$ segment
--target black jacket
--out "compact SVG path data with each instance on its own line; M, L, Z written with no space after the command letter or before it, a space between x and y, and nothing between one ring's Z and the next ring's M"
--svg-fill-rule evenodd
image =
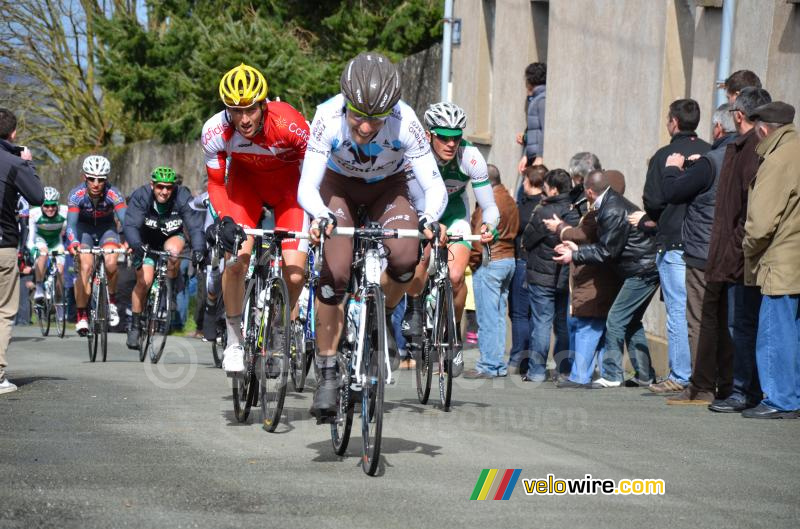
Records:
M135 190L130 199L125 217L123 230L126 240L130 247L136 248L143 243L154 243L162 241L166 238L184 232L184 226L189 235L192 250L205 251L205 237L203 229L205 215L191 207L192 196L190 191L185 186L177 186L170 199L166 204L167 208L166 213L160 214L156 211L154 204L155 200L151 186L147 184Z
M559 234L550 232L543 223L543 219L548 219L556 215L569 225L575 226L581 218L572 206L568 192L552 197L543 197L540 203L533 210L522 235L522 242L527 252L526 274L528 283L563 290L568 290L568 283L569 267L561 265L553 260L555 246L560 243Z
M581 218L588 212L588 202L583 184L578 184L571 189L569 193L573 206L578 212Z
M609 187L598 210L598 242L579 246L578 251L573 253L573 261L577 264L600 264L607 263L614 266L619 276L625 278L656 273L656 251L653 238L630 225L627 218L629 214L639 210L637 206Z
M40 206L44 199L43 187L37 174L31 162L20 159L22 149L0 138L0 248L16 248L20 239L20 230L16 215L19 194L23 196L31 206Z
M686 213L682 229L682 235L684 247L684 259L688 265L701 270L705 269L714 216L718 178L727 144L736 139L736 134L729 134L715 141L710 151L683 170L673 167L665 168L663 183L664 199L671 204L686 204Z
M517 197L517 204L519 219L519 230L515 240L515 259L527 259L527 252L522 245L522 237L523 231L529 220L534 209L540 202L544 196L543 194L533 195L526 195L523 190Z
M650 219L658 223L658 231L656 237L656 244L659 250L666 250L680 248L682 243L682 230L686 204L670 204L664 199L663 180L666 158L673 153L679 153L687 157L696 154L704 154L711 148L708 143L698 138L695 132L680 131L673 136L669 144L658 149L650 160L647 173L643 196L644 209Z

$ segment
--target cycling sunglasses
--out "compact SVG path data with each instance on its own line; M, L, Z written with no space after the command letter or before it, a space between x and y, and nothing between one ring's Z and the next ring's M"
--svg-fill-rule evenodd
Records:
M456 143L460 143L464 135L450 136L440 135L435 132L431 131L431 135L436 138L443 143L447 144L452 141Z
M369 115L362 112L357 109L349 102L347 102L346 105L347 110L351 112L351 116L357 123L372 122L379 122L384 123L391 113L391 108L389 111L379 114L373 115Z
M86 175L85 177L86 181L94 183L101 183L106 181L108 177L102 176L92 176Z
M173 184L166 184L160 183L158 184L154 184L154 188L157 190L171 190L175 187L174 186Z

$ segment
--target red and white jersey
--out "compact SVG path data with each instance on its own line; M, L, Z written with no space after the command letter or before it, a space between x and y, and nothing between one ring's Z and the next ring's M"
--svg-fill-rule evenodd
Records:
M209 181L208 189L211 203L221 218L228 214L228 198L225 188L226 171L230 181L238 175L263 176L263 186L274 186L288 183L281 180L291 180L295 186L299 178L301 163L304 157L310 128L303 116L286 102L268 102L263 129L251 140L236 132L225 109L212 117L204 125L201 139Z

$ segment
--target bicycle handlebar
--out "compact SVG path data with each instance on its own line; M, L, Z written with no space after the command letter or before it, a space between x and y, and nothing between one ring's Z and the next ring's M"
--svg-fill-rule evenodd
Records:
M309 234L305 232L300 232L278 229L272 230L258 229L244 228L244 232L246 235L259 237L270 236L274 236L280 239L309 239Z

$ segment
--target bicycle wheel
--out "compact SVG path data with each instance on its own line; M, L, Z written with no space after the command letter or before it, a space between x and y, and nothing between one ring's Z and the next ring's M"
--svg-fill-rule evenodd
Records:
M290 373L293 385L296 392L300 393L304 390L307 371L307 356L305 348L304 329L302 324L296 321L291 322L290 367Z
M261 349L259 396L261 406L263 426L268 432L274 432L279 424L286 393L290 360L291 322L288 301L288 290L285 282L281 277L271 279L268 285L270 294L268 311L264 320L265 327L262 327L263 337Z
M452 287L449 278L445 278L439 290L436 313L435 342L438 355L440 401L444 411L450 411L452 391L452 360L455 349L456 332L455 327L455 318Z
M357 395L350 389L350 367L349 357L342 353L342 345L340 340L339 352L337 354L338 371L340 379L339 382L339 389L337 397L337 413L333 423L331 425L331 440L335 454L341 456L345 454L351 434L355 403Z
M249 415L257 385L255 378L256 368L254 360L256 356L257 333L261 317L261 313L256 304L258 288L260 281L260 277L253 277L248 281L245 292L242 312L243 324L245 371L243 377L233 377L232 386L234 412L238 422L245 422Z
M34 309L39 325L42 336L48 336L51 322L51 302L46 297L40 301L42 302L34 302Z
M415 372L416 376L417 392L418 398L421 404L426 404L429 398L432 378L432 355L431 347L432 343L431 334L428 329L423 327L422 344L413 347L416 364Z
M160 287L154 306L159 310L154 311L154 319L153 331L150 337L150 359L153 364L157 363L163 355L173 316L172 287L170 281L166 280Z
M151 289L148 292L147 298L144 310L141 315L138 344L139 346L139 361L143 362L147 356L151 334L151 322L153 314L153 308L155 301L156 292Z
M227 333L223 325L222 329L217 328L217 334L216 339L212 341L212 354L215 367L220 368L222 367L222 351L223 353L227 344Z
M363 347L362 369L366 376L366 380L362 388L362 440L363 444L362 461L362 470L369 475L374 476L378 469L379 464L382 433L384 392L386 372L385 359L385 340L386 336L385 321L385 308L383 294L377 286L371 286L368 292L365 309L367 310L365 340Z
M100 344L100 351L102 354L102 361L105 362L107 357L107 344L108 322L108 302L107 285L104 279L99 285L97 318L96 321L98 326L97 333L99 336Z
M53 312L56 328L55 326L56 333L60 338L64 338L66 326L66 318L67 308L64 293L63 283L58 275L57 281L53 283L52 287L51 298L53 301Z
M93 274L90 283L93 287L90 294L89 305L87 309L88 315L88 330L87 334L89 351L90 362L95 362L99 343L99 338L96 327L98 299L98 287L94 287L95 283Z

